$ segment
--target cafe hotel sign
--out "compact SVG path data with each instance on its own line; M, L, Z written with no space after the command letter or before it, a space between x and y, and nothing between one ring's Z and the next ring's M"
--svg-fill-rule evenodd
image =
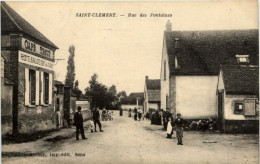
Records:
M19 58L19 62L22 63L34 66L39 67L50 70L53 70L54 62L28 53L21 51L19 51L18 54ZM30 51L50 59L53 60L54 58L53 51L39 45L35 43L24 38L22 38L22 48L26 50Z
M22 48L31 52L35 53L39 55L47 58L51 60L55 59L54 58L54 56L53 51L40 45L33 42L27 39L23 38L22 39Z

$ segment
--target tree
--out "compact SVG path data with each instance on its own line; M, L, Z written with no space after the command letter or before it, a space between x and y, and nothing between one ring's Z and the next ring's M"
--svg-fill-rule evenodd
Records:
M77 99L80 99L83 95L82 96L82 91L80 90L78 86L79 86L79 82L80 81L76 80L73 87L72 92L76 95Z
M70 55L68 59L67 73L66 75L65 84L66 86L70 86L72 90L74 84L75 76L75 65L74 60L75 52L75 48L73 45L69 47L69 51Z
M89 82L89 88L88 86L85 90L85 96L92 100L92 108L94 107L98 107L102 109L103 108L106 106L107 100L107 88L106 86L102 84L97 81L98 76L97 74L93 74L90 81Z

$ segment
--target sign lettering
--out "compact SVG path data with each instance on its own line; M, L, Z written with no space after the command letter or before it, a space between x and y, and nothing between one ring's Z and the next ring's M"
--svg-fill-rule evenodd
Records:
M19 52L19 61L20 63L24 63L30 65L39 67L50 70L53 70L54 64L54 62L49 61L33 55L20 51Z
M53 51L40 45L33 42L27 39L23 38L22 39L22 48L29 51L40 55L46 57L50 59L54 59Z

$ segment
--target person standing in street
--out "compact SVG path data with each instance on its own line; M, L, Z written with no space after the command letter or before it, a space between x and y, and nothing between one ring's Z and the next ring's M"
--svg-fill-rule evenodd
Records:
M134 120L137 121L137 108L134 108Z
M176 125L176 136L178 140L178 144L177 142L178 145L183 145L182 140L183 134L183 130L185 122L183 118L181 118L181 114L179 113L177 114L177 118L174 122L175 127Z
M95 110L93 112L93 118L95 130L95 132L97 132L96 129L96 124L98 124L100 132L103 132L101 123L100 122L100 116L99 111L96 107Z
M87 139L84 134L83 122L83 118L81 112L81 106L78 106L78 110L74 115L74 121L76 128L76 140L79 140L79 131L80 131L82 138L83 139Z
M170 116L168 119L167 127L167 131L166 134L167 132L167 137L165 138L170 139L172 138L173 130L172 126L173 128L172 124L173 126L172 119Z

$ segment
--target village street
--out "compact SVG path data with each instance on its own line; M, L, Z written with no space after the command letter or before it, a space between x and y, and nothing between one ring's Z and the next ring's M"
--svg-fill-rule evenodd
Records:
M151 125L149 121L134 121L132 116L130 119L125 112L121 118L117 112L114 112L114 121L102 121L104 132L90 133L90 129L85 129L87 140L75 140L75 129L61 129L65 135L70 137L61 142L57 141L48 147L47 139L45 138L40 141L13 145L3 145L2 150L4 152L13 149L10 147L17 149L24 147L24 151L32 153L37 152L45 153L45 157L38 156L32 157L2 157L2 163L9 163L67 163L109 163L113 164L130 163L200 163L215 163L219 164L226 163L258 163L258 135L254 134L241 134L237 135L227 134L221 134L202 132L184 132L184 146L176 145L176 139L165 139L165 131L160 130L163 127L156 125ZM51 157L50 153L54 155L60 154L60 157ZM62 153L69 153L70 156L64 157ZM75 156L75 153L83 154L86 156ZM54 136L56 136L53 133L49 138Z

